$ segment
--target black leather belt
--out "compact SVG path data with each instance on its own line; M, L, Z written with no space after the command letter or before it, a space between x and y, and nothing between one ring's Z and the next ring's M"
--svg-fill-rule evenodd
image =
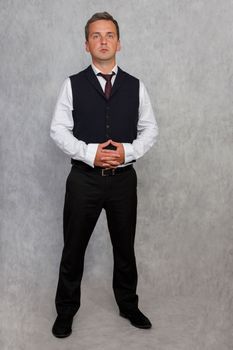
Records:
M74 167L80 169L84 171L90 172L98 174L102 176L112 176L131 170L133 167L133 165L129 165L122 167L112 168L108 168L96 167L92 168L92 167L88 165L83 162L75 160L72 160L72 163Z

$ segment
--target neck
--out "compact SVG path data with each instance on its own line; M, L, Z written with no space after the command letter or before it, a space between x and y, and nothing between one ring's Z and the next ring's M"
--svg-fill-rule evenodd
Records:
M104 74L107 74L112 71L113 67L114 68L116 64L116 60L115 59L110 61L102 61L92 60L92 62L95 66L96 67Z

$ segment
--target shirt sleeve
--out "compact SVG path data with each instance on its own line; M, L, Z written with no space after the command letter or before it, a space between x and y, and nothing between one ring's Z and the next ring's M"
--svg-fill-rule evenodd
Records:
M56 144L64 153L68 154L71 158L82 161L91 166L94 167L94 162L98 145L99 144L87 144L73 136L73 126L74 126L72 113L73 107L73 100L72 95L71 82L68 77L64 82L61 88L54 111L50 129L50 135Z
M137 159L141 157L152 147L156 140L158 133L158 128L157 124L152 107L149 95L142 81L140 81L139 92L139 118L137 128L137 138L131 143L123 143L125 154L125 163L127 163Z

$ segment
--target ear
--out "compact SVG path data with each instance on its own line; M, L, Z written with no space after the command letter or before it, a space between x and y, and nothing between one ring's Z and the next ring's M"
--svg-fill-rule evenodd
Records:
M117 51L120 51L121 49L121 44L120 40L118 40L117 47Z
M87 40L85 43L85 47L87 52L90 52L89 48L89 44Z

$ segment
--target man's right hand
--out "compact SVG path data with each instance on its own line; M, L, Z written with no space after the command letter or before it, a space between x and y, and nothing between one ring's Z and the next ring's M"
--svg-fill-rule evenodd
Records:
M103 149L110 144L111 144L111 140L108 140L107 142L99 144L97 150L95 159L94 164L96 166L106 168L116 168L119 164L120 166L120 160L119 162L120 155L118 151L114 150L109 150L105 149L103 153ZM104 160L101 159L104 158Z

